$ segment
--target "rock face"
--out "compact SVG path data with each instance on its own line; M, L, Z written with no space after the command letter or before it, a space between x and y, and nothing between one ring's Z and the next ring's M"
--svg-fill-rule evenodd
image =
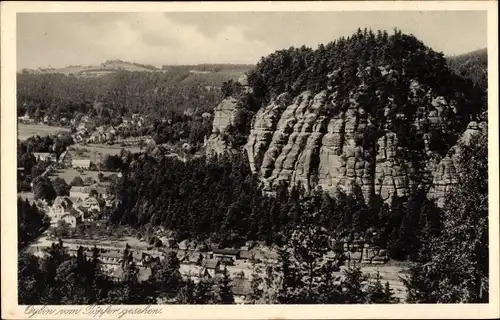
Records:
M238 100L232 97L228 97L219 103L219 104L214 110L213 133L220 133L224 132L229 125L234 123L235 117L237 112L240 108L238 104Z
M432 91L413 80L408 87L408 101L414 100L419 102L413 113L395 113L395 100L389 96L382 116L375 117L363 102L366 94L366 89L362 82L357 89L350 92L348 101L338 101L335 88L331 87L316 94L306 90L293 98L288 94L280 94L266 106L260 109L254 117L248 141L245 147L252 171L259 175L265 187L269 190L284 181L292 185L301 184L307 191L319 187L333 194L339 189L347 193L359 190L367 201L372 195L378 195L385 201L389 202L393 196L406 196L412 188L430 188L433 179L437 187L430 192L439 196L455 181L441 172L452 173L453 169L442 169L447 166L446 157L436 166L442 156L430 146L441 133L445 134L450 132L451 126L449 119L453 118L456 111L453 101L448 102L444 97L435 95ZM417 148L408 145L407 137L397 132L399 127L392 122L397 122L404 127L411 128L421 141L421 146Z
M219 155L232 150L231 147L223 137L223 134L229 126L234 124L238 111L240 110L239 101L232 97L228 97L221 102L214 110L214 115L212 129L212 134L207 138L206 138L204 143L205 151L208 155Z
M434 199L438 207L443 207L445 203L445 196L450 192L454 185L458 183L459 181L460 174L457 163L461 153L460 145L470 145L471 141L473 137L479 135L482 130L485 135L487 132L487 124L484 122L471 121L468 125L466 130L460 138L457 144L451 148L447 154L439 163L433 173L433 182L428 194L429 198Z

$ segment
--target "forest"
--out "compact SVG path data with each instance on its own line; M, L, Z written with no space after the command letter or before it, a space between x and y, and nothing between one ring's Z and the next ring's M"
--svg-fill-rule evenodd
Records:
M251 174L245 155L238 154L221 158L200 158L184 163L174 158L163 157L159 160L144 153L131 160L130 169L116 185L113 191L120 201L116 209L111 212L109 218L110 222L138 227L150 225L164 227L175 232L179 242L185 239L210 240L228 247L250 240L262 240L270 244L283 244L288 229L293 229L304 210L301 206L305 203L310 203L310 210L318 213L318 223L326 227L329 233L338 240L359 237L377 230L379 235L376 239L365 239L380 247L388 247L394 258L405 259L417 253L420 246L418 237L421 230L420 225L430 225L434 231L439 229L439 213L431 202L426 199L425 194L416 194L407 199L395 199L390 207L377 198L367 205L359 194L347 195L340 191L333 197L326 193L319 191L306 195L301 188L289 188L285 185L278 189L275 195L264 194L256 177Z
M207 181L199 188L210 186L220 193L194 193L202 198L191 209L202 210L200 203L209 205L219 214L213 199L225 200L222 205L230 203L228 195L242 194L228 207L225 215L214 221L213 230L220 225L223 241L234 241L241 230L239 210L244 213L245 206L238 204L246 200L260 205L244 221L253 226L256 236L268 237L267 241L281 241L277 266L254 267L249 303L392 303L399 302L393 296L392 289L379 278L369 278L356 268L346 269L342 282L332 278L332 274L344 260L342 254L332 261L324 259L329 247L328 240L335 225L324 220L327 214L329 219L346 220L351 216L352 228L362 219L352 217L352 208L356 206L355 201L345 199L343 208L338 205L332 209L325 197L304 197L292 203L287 199L299 195L287 194L284 188L278 197L285 197L284 201L276 201L260 196L255 200L249 199L249 181L240 186L240 190L232 192L236 185L229 184L223 192L222 182L240 175L248 170L236 162L225 163L226 172L209 163L206 177L198 171L176 170L187 176ZM407 203L395 205L388 211L388 220L405 221L400 224L385 221L385 228L397 235L393 246L397 248L397 241L407 242L391 252L398 254L400 249L413 251L413 263L404 282L408 292L406 303L429 303L488 302L488 245L487 144L486 136L482 136L470 147L465 147L459 161L463 179L448 196L445 207L430 214L431 208L418 210ZM231 281L227 273L215 280L205 279L196 284L189 280L183 280L179 272L179 262L175 254L168 256L166 262L149 266L154 271L148 280L138 281L138 269L131 259L128 249L124 250L121 278L112 279L103 272L99 262L99 252L95 249L91 256L79 250L76 257L70 257L60 242L47 249L47 255L43 258L21 253L19 257L18 282L25 290L20 291L19 302L25 304L88 304L95 303L132 304L167 303L193 304L234 303L234 298L231 293ZM43 229L46 218L27 203L19 200L18 205L20 243L25 244L34 239ZM161 213L156 219L173 229L182 226L179 234L193 232L199 224L190 216L181 219L174 214L188 214L178 202L166 201L166 207L178 209ZM112 213L112 220L122 219L128 223L138 223L147 216L120 215L119 210ZM189 185L184 179L174 191L187 201L197 201L185 194ZM127 189L122 185L121 195L129 195L135 188L146 189L141 183L124 178L131 187ZM292 212L281 216L277 210L292 206ZM295 223L292 228L286 228L279 219ZM143 168L137 168L138 174L146 174ZM161 221L161 215L175 220ZM357 208L355 216L360 216L362 208ZM433 220L438 217L439 223L433 226ZM148 158L147 166L153 166ZM350 202L351 208L344 207Z

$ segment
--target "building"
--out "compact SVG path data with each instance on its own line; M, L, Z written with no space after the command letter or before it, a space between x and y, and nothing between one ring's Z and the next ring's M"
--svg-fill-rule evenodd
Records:
M72 208L73 204L69 197L64 197L58 196L54 201L52 206L49 210L48 214L51 219L51 224L53 225L57 225L58 221Z
M81 217L71 213L67 213L62 216L61 217L59 221L63 221L68 224L74 229L81 218Z
M80 222L84 219L84 212L76 207L75 208L73 201L67 196L63 197L59 196L54 200L52 207L48 208L48 214L51 219L51 225L56 226L60 221L64 221L74 228Z
M204 271L202 267L194 265L189 265L181 264L179 268L179 270L183 278L194 280L196 282L198 281L203 272Z
M99 203L96 198L92 197L87 197L79 206L83 208L84 208L90 212L98 213L101 211Z
M239 258L243 260L244 260L245 264L246 263L254 259L255 259L255 254L250 251L246 250L242 250L241 249Z
M175 246L176 242L174 238L170 237L163 236L159 238L162 243L164 247L169 248L171 248Z
M71 193L70 195L70 199L73 203L73 206L76 207L77 207L83 202L84 198L80 197L76 196L78 197L71 196Z
M88 169L90 168L90 162L92 161L85 159L78 159L80 160L73 159L71 163L73 168L77 168Z
M202 276L205 277L212 278L216 276L216 274L220 274L222 272L221 268L221 264L220 261L214 260L204 260L202 263L203 270L202 272Z
M123 253L117 250L112 250L108 251L104 251L104 252L100 254L100 258L103 263L106 264L112 264L119 265L123 260Z
M236 277L232 282L232 290L234 298L236 304L244 304L247 296L251 293L251 283L247 278L241 277Z
M203 255L202 257L201 253L191 252L187 251L189 252L185 252L183 256L180 257L180 259L181 263L186 264L198 264L198 263L203 261Z
M50 161L51 159L51 153L33 153L37 161Z
M213 255L215 259L224 263L224 264L231 265L235 262L234 261L240 258L240 250L234 249L214 249L213 251Z
M74 198L78 198L85 199L89 197L90 191L91 190L89 186L72 186L70 190L70 197Z

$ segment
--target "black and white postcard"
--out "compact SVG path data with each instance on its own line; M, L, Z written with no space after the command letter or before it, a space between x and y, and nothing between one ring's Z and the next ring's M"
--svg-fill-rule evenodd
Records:
M1 118L2 172L2 319L194 319L398 318L499 317L498 137L498 4L493 1L352 2L200 2L194 3L2 2L2 114Z

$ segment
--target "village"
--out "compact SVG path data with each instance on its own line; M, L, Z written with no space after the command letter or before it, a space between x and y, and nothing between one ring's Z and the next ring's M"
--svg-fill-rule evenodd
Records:
M83 116L78 124L73 120L69 121L74 130L71 134L74 144L70 146L59 157L54 153L34 153L36 160L48 162L49 166L42 175L48 175L51 180L62 178L71 186L68 196L58 196L50 205L44 198L33 201L39 209L46 213L51 220L51 227L27 249L37 255L44 255L44 249L61 239L71 255L76 255L78 248L82 245L87 256L91 256L94 247L99 249L100 260L106 270L114 277L119 277L125 248L130 248L133 259L140 270L140 278L144 280L151 274L150 263L164 261L169 252L175 251L181 263L180 271L183 277L191 279L196 282L203 278L221 277L225 268L229 272L233 282L233 293L237 303L245 303L245 298L250 292L250 286L253 270L258 267L262 270L267 266L277 264L278 255L276 248L267 247L265 243L248 241L242 246L230 248L222 248L217 244L184 240L178 243L166 230L159 228L147 237L135 234L121 237L87 237L74 231L81 229L102 229L107 223L105 212L116 204L108 188L112 179L121 177L121 172L100 171L105 154L117 154L123 147L134 148L137 153L146 145L156 145L151 136L123 137L118 134L124 130L134 130L145 125L144 117L135 114L129 119L124 118L119 126L101 126L93 128L89 116ZM341 254L346 254L348 261L341 269L356 264L362 266L366 272L386 274L384 276L395 290L396 296L403 296L403 287L399 277L402 267L387 265L388 257L386 250L374 247L360 240L341 242L342 252L330 252L326 255L327 260L334 260ZM19 122L25 124L31 122L29 116L19 117ZM340 269L337 273L338 282L343 277ZM43 121L50 122L50 118ZM66 119L59 119L64 123ZM183 145L183 149L190 148Z

